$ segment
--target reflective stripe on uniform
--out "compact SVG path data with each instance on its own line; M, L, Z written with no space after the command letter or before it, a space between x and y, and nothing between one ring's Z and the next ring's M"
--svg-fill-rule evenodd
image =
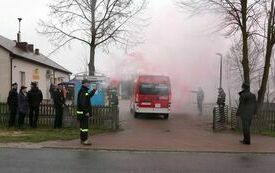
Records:
M77 114L84 114L84 112L82 111L77 111Z
M83 132L88 132L89 130L88 129L84 129L80 128L80 131Z

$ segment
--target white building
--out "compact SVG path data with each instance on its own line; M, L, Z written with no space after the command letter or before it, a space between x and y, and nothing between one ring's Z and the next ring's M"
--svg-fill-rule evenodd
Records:
M33 81L37 82L39 87L43 93L44 99L49 99L50 97L49 91L51 83L57 84L57 83L69 81L71 72L69 71L52 60L41 54L40 55L39 49L34 49L34 45L23 42L14 41L6 38L0 35L0 102L5 102L7 98L12 83L17 82L19 86L19 88L23 85L27 86L30 90L30 83Z

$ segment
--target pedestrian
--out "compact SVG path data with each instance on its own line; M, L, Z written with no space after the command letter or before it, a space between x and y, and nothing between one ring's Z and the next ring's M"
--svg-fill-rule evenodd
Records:
M203 111L203 107L204 95L204 90L203 92L202 88L199 87L198 91L197 92L197 101L199 113L199 115L202 115Z
M218 96L217 101L219 112L220 118L219 122L224 123L225 123L225 105L226 95L223 89L224 88L219 88L218 92Z
M240 117L242 122L243 136L243 140L239 141L243 144L249 145L251 144L250 137L250 128L253 117L253 115L255 115L257 111L257 107L256 98L255 94L251 93L250 90L250 86L247 84L245 82L242 86L242 91L238 94L240 95L239 100L239 104L238 109L236 115Z
M29 107L28 105L27 88L28 87L23 86L22 85L19 93L18 102L19 113L18 124L18 128L23 130L24 126L25 117L28 112Z
M189 92L195 93L197 97L197 105L199 113L199 115L202 115L203 109L204 94L204 92L200 86L198 89L199 90L192 90Z
M49 92L50 94L51 99L53 99L53 94L56 88L56 86L55 85L51 83L50 86Z
M27 95L28 95L29 107L30 111L29 116L29 123L31 128L37 128L37 123L39 115L39 108L41 103L43 99L43 96L41 91L38 87L36 82L31 82L31 90L29 91Z
M63 85L60 83L56 89L56 86L54 90L53 91L53 95L52 93L54 103L55 111L55 117L54 128L62 128L63 112L65 104L65 99L63 91Z
M12 85L12 89L10 91L8 96L7 101L9 107L10 113L8 127L14 127L15 125L17 112L18 110L18 95L17 88L18 90L18 85L17 83L13 83Z
M80 136L81 144L86 145L91 145L91 144L88 139L88 133L89 129L88 127L89 117L92 116L91 113L91 99L95 93L96 92L96 88L92 88L94 89L90 92L89 91L89 86L90 84L88 80L84 79L82 82L82 86L78 94L77 103L77 117L79 121L80 125Z

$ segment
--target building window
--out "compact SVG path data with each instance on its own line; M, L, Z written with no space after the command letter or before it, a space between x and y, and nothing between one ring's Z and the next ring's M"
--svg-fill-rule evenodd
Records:
M20 85L23 86L24 85L25 87L25 83L26 77L25 72L20 71Z
M59 77L58 79L59 83L63 83L64 82L64 78L63 77Z

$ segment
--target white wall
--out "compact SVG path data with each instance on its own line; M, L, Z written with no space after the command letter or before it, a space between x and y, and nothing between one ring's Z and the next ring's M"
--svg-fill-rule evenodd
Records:
M0 47L0 102L6 102L8 95L8 93L11 87L10 78L11 78L10 71L10 62L9 53L7 51Z
M30 89L30 85L32 81L34 81L38 82L38 86L41 90L43 94L44 99L50 99L50 96L49 91L51 82L50 78L47 78L46 71L51 69L49 68L31 63L31 62L24 61L19 59L14 59L13 62L13 73L12 71L13 78L13 82L17 82L19 84L19 88L21 87L20 84L20 71L25 72L26 76L25 86L29 88L27 89ZM61 72L57 72L57 70L54 74L64 78L64 81L69 81L69 78L67 74ZM35 74L35 70L37 70L39 75L39 79L35 79L33 75Z
M70 76L68 74L58 71L56 71L54 72L55 78L63 78L63 81L64 82L68 82L70 80ZM62 82L62 81L57 81L57 84L61 82Z

